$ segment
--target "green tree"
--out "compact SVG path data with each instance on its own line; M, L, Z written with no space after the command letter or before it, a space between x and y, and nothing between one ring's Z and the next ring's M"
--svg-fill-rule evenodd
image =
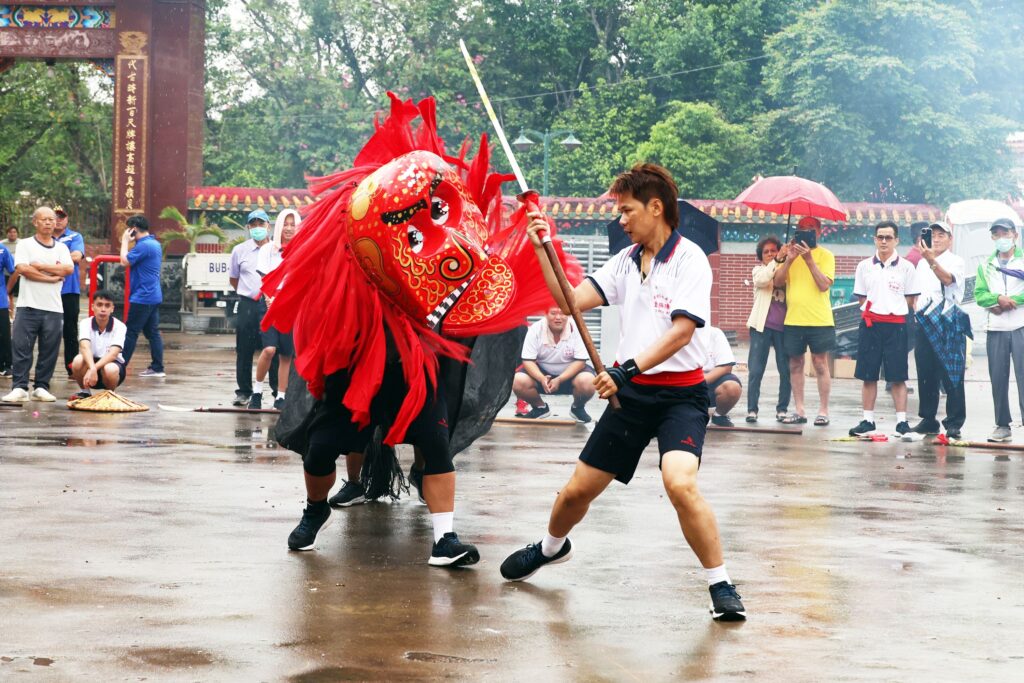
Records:
M749 184L756 167L756 158L751 155L751 150L756 149L753 136L745 127L727 122L722 113L711 104L705 103L674 102L669 105L669 114L651 128L649 138L636 148L635 159L658 163L669 169L675 178L682 197L697 198L732 198Z
M797 164L799 173L825 183L846 200L868 199L942 203L956 198L1002 195L1010 189L1009 158L1004 141L1014 122L995 113L992 93L976 91L975 60L981 51L976 28L963 10L935 0L908 3L897 0L835 0L810 10L768 42L771 59L766 69L767 91L781 106L758 123L769 139L769 152L777 166L766 171L788 170L789 164Z

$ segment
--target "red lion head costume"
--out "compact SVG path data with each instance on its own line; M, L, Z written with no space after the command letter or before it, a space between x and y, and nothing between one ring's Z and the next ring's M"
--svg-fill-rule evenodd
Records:
M475 157L469 160L466 142L457 157L448 156L437 133L434 100L403 102L390 92L391 112L355 158L353 168L315 181L310 189L319 197L302 222L302 230L284 250L284 263L264 279L263 291L274 298L262 326L294 331L297 370L315 397L322 398L325 376L347 369L352 380L343 401L360 427L369 424L369 406L383 379L388 336L401 359L408 393L384 440L389 446L399 442L427 396L427 382L436 387L438 354L466 361L466 347L443 337L467 337L505 332L525 323L525 317L554 305L525 232L526 212L522 206L504 223L500 185L514 176L490 172L486 134ZM578 263L565 257L556 239L556 249L572 281L582 276ZM411 126L416 117L423 119L416 130Z

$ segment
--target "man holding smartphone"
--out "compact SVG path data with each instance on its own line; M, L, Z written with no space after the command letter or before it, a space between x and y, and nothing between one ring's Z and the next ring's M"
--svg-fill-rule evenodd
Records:
M919 415L922 419L911 430L920 434L938 434L941 427L945 427L947 438L958 440L966 417L965 390L963 379L955 386L949 379L945 364L920 325L916 325L915 357L920 394ZM917 245L921 258L916 268L916 289L919 293L915 310L921 315L936 306L959 305L963 300L965 277L965 261L952 252L952 229L945 222L936 222L922 229ZM937 419L940 386L946 391L946 416L941 425ZM966 336L958 340L965 350Z
M829 399L831 387L831 378L828 366L828 355L836 346L835 326L831 306L830 291L835 275L835 257L830 251L818 245L821 225L817 218L806 216L799 221L794 238L787 246L786 252L774 274L774 287L786 287L787 310L783 328L783 342L788 358L795 412L782 419L783 424L807 424L804 402L804 354L809 348L816 373L820 407L814 423L817 427L829 425Z
M144 333L150 345L152 362L139 376L160 378L165 377L163 361L163 343L159 328L159 306L162 302L161 276L162 249L156 238L150 234L148 220L141 214L128 218L121 242L120 259L122 265L131 267L131 282L130 305L126 323L127 329L122 353L126 366L131 361L140 332Z

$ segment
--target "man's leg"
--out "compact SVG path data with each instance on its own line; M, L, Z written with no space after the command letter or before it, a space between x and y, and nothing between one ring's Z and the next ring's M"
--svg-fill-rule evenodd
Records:
M542 407L544 402L536 388L536 381L524 372L518 372L514 374L513 385L513 391L518 400L524 400L534 407Z
M549 535L556 538L564 538L584 518L592 501L602 493L616 475L600 470L581 461L577 461L575 470L569 481L558 494L550 515L548 527Z
M34 378L34 387L49 390L50 382L54 373L62 339L63 314L55 312L42 312L43 316L38 341L38 354Z
M291 363L291 356L278 353L276 357L279 359L279 366L277 374L278 379L279 397L283 396L288 386Z
M715 414L721 416L725 416L738 402L741 396L742 388L738 381L728 380L719 385L715 390Z
M996 426L1009 428L1011 420L1008 398L1011 355L1010 332L996 331L987 332L986 348Z
M939 388L943 383L945 372L939 365L933 349L921 327L917 326L916 334L918 338L916 342L914 351L918 382L919 414L923 421L930 424L937 422L936 418L939 400Z
M698 458L690 453L682 451L669 451L662 456L661 468L664 487L675 510L684 536L705 569L717 568L723 564L723 559L717 524L713 511L699 491L696 480L699 462Z
M789 356L789 371L795 414L802 416L806 416L804 402L804 386L805 382L804 373L804 354Z
M431 514L446 513L454 512L455 489L456 479L455 471L441 474L426 474L423 479L423 496Z
M897 382L893 381L891 387L892 395L896 411L898 416L906 413L908 400L908 391L906 381Z
M12 358L11 333L11 323L8 310L4 309L0 309L0 371L11 371L13 362Z
M812 362L815 368L817 385L820 401L819 415L827 416L830 414L829 409L830 396L832 381L828 365L828 358L829 352L822 353L812 353Z
M81 354L77 354L73 359L70 367L73 378L81 390L86 390L84 383L84 377L88 369Z
M760 389L766 367L771 344L767 335L770 331L760 332L750 327L750 343L748 355L748 390L747 407L748 413L758 414L759 409ZM787 368L786 372L787 378L789 373Z
M873 412L877 398L877 381L863 381L862 386L862 410L869 412Z
M585 369L572 378L573 405L581 407L593 398L596 392L594 388L595 375Z
M255 340L258 322L256 316L257 303L251 300L243 298L239 300L239 311L236 330L236 380L239 393L247 395L252 394L252 375L253 355L256 349Z
M328 501L333 507L344 508L366 503L365 490L360 480L361 472L365 457L362 452L349 452L345 457L346 473L347 477L344 484Z
M149 310L143 331L150 345L151 361L149 368L157 372L164 372L163 346L162 337L159 328L159 304L150 305L150 310Z
M80 294L62 294L63 315L62 334L64 349L64 368L71 376L70 365L78 351L78 320L80 308Z
M120 372L118 366L114 363L109 363L100 370L104 388L111 390L116 389L120 383Z
M1010 335L1010 351L1013 362L1015 379L1017 384L1019 408L1022 421L1024 421L1024 328L1020 328L1009 333Z
M122 352L126 365L130 363L135 351L139 335L141 332L146 321L145 307L137 304L132 304L129 308L128 316L125 322L126 328L125 343Z
M277 349L273 346L265 346L261 351L257 359L256 368L256 381L261 383L265 380L270 367L271 361L276 353Z
M36 310L23 307L17 314L14 324L12 339L12 362L13 388L27 390L29 385L29 378L31 367L33 351L41 323L41 319Z

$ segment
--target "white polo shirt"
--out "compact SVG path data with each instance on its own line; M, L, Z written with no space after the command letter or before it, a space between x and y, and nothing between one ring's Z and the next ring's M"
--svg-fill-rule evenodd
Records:
M116 346L123 349L126 333L126 325L115 317L111 316L105 329L99 329L93 316L81 320L79 324L79 340L86 340L90 341L94 359L98 359L106 355L111 346ZM125 362L120 352L115 360L121 363Z
M721 329L711 326L707 326L696 331L695 336L699 336L702 340L706 350L706 360L703 367L704 372L708 372L718 367L736 365L736 360L734 354L725 334Z
M866 297L866 301L861 307L862 312L871 303L871 313L882 315L905 315L910 312L905 296L917 296L916 283L916 270L911 263L895 253L884 263L875 256L861 261L856 268L854 288L854 295Z
M712 284L712 270L705 254L695 243L674 232L653 260L648 277L642 281L640 271L641 245L630 246L616 254L597 271L588 277L607 305L620 305L620 336L616 359L620 364L633 358L660 338L671 328L673 319L680 315L693 319L699 329L710 321L710 296ZM703 369L707 353L699 336L695 334L689 344L662 363L645 371L643 375L654 375L664 372L685 372Z
M932 303L941 301L943 297L943 287L928 261L922 258L916 268L915 290L919 293L916 303L916 310L921 311L930 307ZM963 258L948 249L935 258L938 265L953 276L953 282L944 288L946 301L959 305L963 301L966 266Z
M527 332L522 351L521 359L535 361L546 375L557 376L564 372L575 360L589 361L589 356L581 337L572 320L567 319L560 339L556 343L545 318L532 323Z

